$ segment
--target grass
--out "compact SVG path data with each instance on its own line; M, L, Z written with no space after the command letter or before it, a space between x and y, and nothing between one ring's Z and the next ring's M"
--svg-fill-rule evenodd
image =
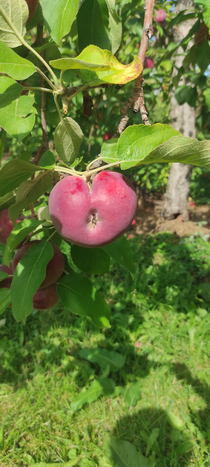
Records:
M134 279L114 262L108 275L91 278L110 304L112 312L111 329L99 330L88 319L74 315L59 306L50 311L30 314L25 325L16 323L9 310L1 315L0 340L0 448L0 467L24 467L39 463L68 463L77 467L121 465L107 457L104 442L109 435L131 442L147 459L147 466L165 467L210 466L210 388L209 384L210 334L210 244L205 238L197 237L182 240L170 234L161 233L153 236L135 238L131 240L136 266L136 271ZM74 412L70 403L95 380L102 377L111 377L117 386L115 392L98 398ZM79 351L84 347L104 349L120 353L125 359L125 365L116 372L80 357ZM122 389L134 387L131 383L137 383L141 394L133 405Z

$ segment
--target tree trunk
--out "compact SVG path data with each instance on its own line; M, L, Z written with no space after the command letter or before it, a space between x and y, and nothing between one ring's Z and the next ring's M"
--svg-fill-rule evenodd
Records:
M190 165L178 163L172 163L169 175L169 179L165 196L164 205L162 213L165 218L173 218L182 213L184 220L188 220L187 202L190 184L192 170L192 166ZM171 105L170 118L172 127L177 130L185 136L196 138L195 119L195 113L194 108L190 106L186 103L180 106L175 97L175 91L173 88L171 95ZM179 24L178 27L174 31L174 41L178 44L186 36L193 25L194 20L189 20ZM178 69L182 66L183 56L183 50L180 46L177 51L173 76L177 75L177 67ZM177 14L183 10L191 7L193 3L191 0L179 0L176 7ZM179 86L183 85L185 82L184 77L179 81ZM192 46L192 41L190 41L189 46Z

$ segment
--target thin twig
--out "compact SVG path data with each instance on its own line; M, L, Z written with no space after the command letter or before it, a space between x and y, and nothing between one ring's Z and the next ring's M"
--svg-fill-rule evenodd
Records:
M48 138L47 128L46 115L46 93L44 80L44 76L40 75L40 83L42 91L41 92L41 114L42 138L42 143L37 152L34 162L36 164L38 164L42 156L43 150L47 150L49 149ZM37 42L40 47L43 45L43 23L39 23L37 27ZM44 52L43 50L41 53L43 56L42 58L44 58ZM41 62L40 63L40 68L43 66Z
M140 111L143 123L149 126L149 122L144 102L143 87L143 69L142 72L136 80L134 88L134 93L132 97L128 99L126 103L121 109L121 113L122 117L120 123L116 132L114 133L113 138L119 137L126 127L129 119L129 111L133 106L134 112ZM143 32L140 46L138 56L144 67L144 62L146 54L148 48L149 40L152 36L153 32L152 23L152 19L153 11L155 0L145 0L145 15L144 19Z
M153 34L152 19L155 0L145 0L145 14L142 38L139 51L138 56L144 66L145 57L148 49L149 41ZM145 125L150 125L147 114L144 101L143 86L144 82L143 75L143 71L136 80L134 90L134 97L135 95L134 102L135 102L134 107L134 111L136 112L140 109L142 120Z

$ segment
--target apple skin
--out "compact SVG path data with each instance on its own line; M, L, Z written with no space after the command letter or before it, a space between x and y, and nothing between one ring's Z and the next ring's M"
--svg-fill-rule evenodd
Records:
M0 281L0 288L9 288L11 287L12 277L8 277L4 279L5 280ZM13 276L13 272L11 268L10 268L4 264L0 266L0 271L2 271L12 276Z
M28 24L31 21L36 11L37 6L38 4L38 0L25 0L28 6L29 12L29 16L27 22Z
M145 57L144 64L144 69L148 68L153 69L154 65L154 62L152 58L150 57Z
M57 292L57 288L56 284L51 284L50 286L40 289L37 290L33 297L33 307L38 310L46 310L56 305L59 300L59 296Z
M123 175L119 173L110 171L103 171L96 175L92 183L91 192L85 180L77 176L70 176L66 177L56 184L50 194L49 201L49 210L52 221L59 234L67 240L77 245L87 247L98 247L111 243L121 236L128 228L131 224L135 215L137 204L137 199L134 188L128 179Z
M7 209L3 209L5 210L0 211L0 242L4 244L8 243L7 242L7 239L13 229L13 225L9 215L9 210ZM16 223L20 222L21 218L16 221Z
M62 274L64 270L64 259L63 255L60 250L55 244L51 243L53 247L54 251L54 255L47 265L46 271L46 275L44 280L40 286L41 289L49 286L58 280ZM18 263L32 245L39 243L38 239L37 241L31 241L31 242L24 245L17 251L13 259L12 266L13 274L18 264Z
M160 24L164 22L166 18L166 13L163 9L159 9L158 11L157 9L156 15L155 19L154 17L155 22L159 24L160 22Z
M103 140L106 141L112 138L113 134L113 133L107 131L103 136Z

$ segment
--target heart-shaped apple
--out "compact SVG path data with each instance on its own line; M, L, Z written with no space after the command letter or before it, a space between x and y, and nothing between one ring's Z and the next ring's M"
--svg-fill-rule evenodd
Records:
M57 183L51 192L49 199L49 210L51 218L56 229L62 237L71 242L78 245L88 247L97 247L108 244L114 241L126 231L134 218L137 205L137 198L133 187L129 180L123 175L117 172L103 171L96 175L91 186L88 185L84 179L78 176L68 176Z

